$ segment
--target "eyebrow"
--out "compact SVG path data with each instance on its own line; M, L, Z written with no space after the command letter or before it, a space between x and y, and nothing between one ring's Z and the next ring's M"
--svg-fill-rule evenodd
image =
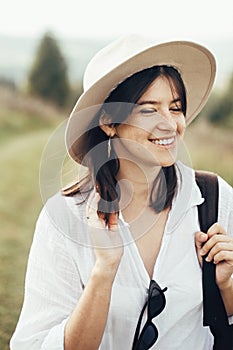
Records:
M147 101L143 101L136 104L140 105L151 104L155 104L157 105L161 103L156 101L150 100L145 100ZM179 98L177 98L175 99L170 102L171 104L174 103L181 102L181 99Z

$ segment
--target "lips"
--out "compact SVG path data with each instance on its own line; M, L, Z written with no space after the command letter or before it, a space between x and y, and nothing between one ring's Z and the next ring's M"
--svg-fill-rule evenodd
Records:
M175 139L174 135L173 137L165 138L160 138L150 139L150 142L155 143L153 144L164 146L168 146L174 143Z

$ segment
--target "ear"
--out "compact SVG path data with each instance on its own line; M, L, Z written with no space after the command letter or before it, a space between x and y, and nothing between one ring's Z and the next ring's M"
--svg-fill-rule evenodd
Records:
M107 136L111 137L115 136L116 132L115 127L114 127L111 119L109 115L108 115L104 112L103 112L100 117L99 120L99 126L101 129L101 130L105 132Z

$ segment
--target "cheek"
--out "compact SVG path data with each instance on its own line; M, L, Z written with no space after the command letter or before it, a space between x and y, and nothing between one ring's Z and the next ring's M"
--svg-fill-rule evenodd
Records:
M122 139L130 139L134 140L139 138L141 138L139 137L146 133L145 132L143 129L138 126L125 124L124 125L120 125L117 129L117 136Z

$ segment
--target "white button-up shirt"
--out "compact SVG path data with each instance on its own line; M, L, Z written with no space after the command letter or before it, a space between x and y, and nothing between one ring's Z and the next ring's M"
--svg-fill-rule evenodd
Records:
M81 203L79 195L72 197L64 197L60 194L56 194L45 205L38 220L29 258L26 278L25 297L23 306L16 330L11 340L11 350L64 350L64 330L66 323L81 295L91 273L94 264L95 258L88 233L86 221L86 202ZM187 350L210 350L213 346L213 338L208 327L203 327L202 316L202 297L201 270L196 254L194 236L199 229L197 206L204 201L194 179L194 171L178 162L176 166L178 178L178 191L174 199L165 228L161 246L154 268L153 278L162 288L167 287L166 295L166 306L162 313L154 319L159 335L157 342L151 349L167 350L172 349ZM150 280L136 245L130 232L130 227L120 215L119 224L119 230L125 243L124 252L113 286L110 307L106 327L99 350L130 350L140 312L147 298L147 292ZM232 189L224 180L219 177L219 222L228 233L233 237L233 198ZM141 323L145 322L146 314Z

